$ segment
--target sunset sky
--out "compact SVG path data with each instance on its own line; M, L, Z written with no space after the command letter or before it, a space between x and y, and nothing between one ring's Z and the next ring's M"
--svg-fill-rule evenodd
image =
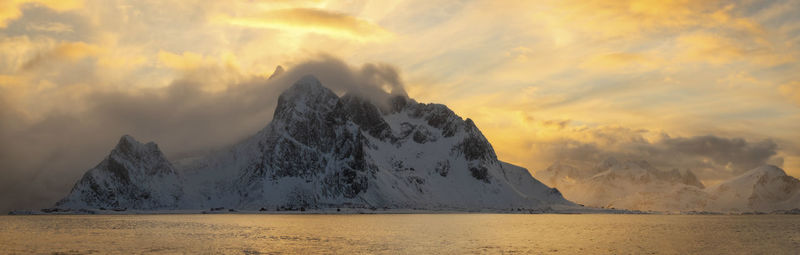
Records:
M336 73L346 72L355 81L370 69L398 72L401 83L382 76L370 82L382 87L403 86L410 97L422 102L444 103L462 117L473 119L493 145L500 159L538 172L558 160L582 166L594 164L607 157L646 160L663 169L692 168L705 183L713 183L762 164L776 164L797 178L800 172L800 1L696 1L682 0L574 1L323 1L224 1L4 0L0 2L0 175L1 209L23 206L48 206L67 192L82 173L102 159L122 134L130 134L140 140L157 142L167 155L174 158L231 144L258 131L270 120L280 86L266 80L279 64L288 70L319 70L321 83L341 88ZM242 88L274 86L262 95L244 94Z

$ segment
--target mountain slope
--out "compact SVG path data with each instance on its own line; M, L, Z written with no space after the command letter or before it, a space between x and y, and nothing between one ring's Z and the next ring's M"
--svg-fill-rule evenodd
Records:
M621 162L613 158L609 158L588 170L582 171L574 167L558 163L543 171L537 172L537 177L561 191L568 198L575 202L591 206L621 208L635 210L676 211L693 210L703 206L705 202L704 198L703 185L691 171L687 170L682 172L676 169L671 171L660 171L645 161L625 161Z
M711 202L708 209L722 211L757 211L768 212L776 210L787 210L796 208L800 208L800 180L787 175L783 170L775 166L767 165L749 171L739 176L709 188L708 192L711 196Z
M95 167L87 171L66 197L57 203L57 207L92 208L120 208L143 209L176 209L180 200L184 195L181 185L180 177L155 143L141 144L130 136L125 135L119 141L117 145L105 159Z
M206 157L182 163L177 166L184 195L173 201L175 207L185 209L220 207L247 209L271 208L321 208L344 207L370 208L455 209L471 210L478 209L545 208L556 204L573 205L558 192L535 180L525 169L499 161L490 144L470 119L463 120L444 105L419 103L403 96L393 96L389 102L374 102L352 94L340 97L324 86L313 76L305 76L280 95L272 122L253 136L227 149ZM153 201L146 197L138 197L147 201L115 201L115 206L148 209L143 205L154 204L153 208L163 208L161 200ZM69 196L105 196L91 188L91 183L81 180ZM112 174L108 171L90 170L97 179L109 178ZM70 203L58 204L70 207L95 207L98 203ZM140 173L139 179L149 179L148 175ZM127 187L124 182L117 182L118 186ZM115 196L116 189L110 189Z

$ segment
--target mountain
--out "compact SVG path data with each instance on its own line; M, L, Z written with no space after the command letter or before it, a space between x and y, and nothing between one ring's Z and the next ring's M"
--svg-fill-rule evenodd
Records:
M701 194L704 186L690 170L682 171L675 169L671 171L663 171L656 168L645 161L619 161L614 158L609 158L587 170L581 170L573 166L557 163L542 171L536 173L537 178L544 180L547 184L559 189L565 196L575 202L595 207L604 207L621 208L635 210L671 211L691 210L697 208L703 201L696 198L697 194Z
M121 207L144 210L167 209L197 209L222 207L255 210L262 208L389 208L470 210L481 209L548 208L554 205L574 206L555 189L551 189L533 178L527 170L498 160L492 147L471 119L461 118L444 105L419 103L404 96L394 96L387 102L374 102L354 94L338 96L312 76L305 76L279 96L273 119L266 127L248 139L211 155L174 164L170 163L152 142L143 146L128 136L124 136L108 158L87 173L57 206L71 208Z
M633 210L662 211L763 212L800 208L800 180L787 175L780 168L770 165L759 167L711 187L705 187L690 170L680 171L676 169L665 171L658 170L645 161L628 161L620 162L612 157L593 167L585 170L558 162L544 170L537 172L536 176L547 184L559 189L567 198L578 203L598 207L608 207Z
M796 208L800 208L800 180L787 175L783 170L775 166L767 165L749 171L739 176L709 188L708 192L711 198L709 205L710 209L721 211L754 211L769 212L777 210L788 210Z
M184 196L180 176L155 143L141 144L129 135L121 137L117 145L103 161L85 173L68 195L56 204L56 207L79 208L87 207L98 208L133 208L174 209L178 207L178 203Z

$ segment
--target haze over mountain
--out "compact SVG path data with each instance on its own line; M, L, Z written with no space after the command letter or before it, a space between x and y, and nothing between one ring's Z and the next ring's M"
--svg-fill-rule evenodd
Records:
M60 208L119 208L143 210L230 208L250 210L285 208L336 208L340 207L469 210L492 209L548 209L554 206L576 207L556 190L548 187L533 178L527 170L498 160L493 148L471 120L464 120L444 105L419 103L402 95L394 95L381 105L354 94L347 94L341 97L322 85L315 76L304 76L280 95L272 121L258 133L231 147L206 156L171 163L154 143L143 144L126 135L102 162L88 171L67 196L55 205Z
M559 189L566 198L578 203L596 207L605 207L634 210L679 212L694 211L727 212L770 212L800 208L800 180L788 175L780 168L770 165L758 167L712 186L706 187L690 169L665 171L659 170L643 160L637 161L630 160L620 161L614 158L608 158L591 168L583 169L557 162L546 169L538 172L534 175L546 184Z

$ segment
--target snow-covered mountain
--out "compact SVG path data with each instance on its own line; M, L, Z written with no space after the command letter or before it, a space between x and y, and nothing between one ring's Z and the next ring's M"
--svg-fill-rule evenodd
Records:
M88 207L97 208L138 208L171 209L177 208L180 201L184 196L181 179L172 164L168 161L155 143L141 144L130 136L125 135L119 141L117 145L103 161L93 168L87 171L68 195L56 204L57 207L78 208Z
M598 164L590 169L583 171L569 165L557 163L542 171L536 173L537 178L558 189L568 198L575 202L595 207L609 207L642 210L664 211L694 209L698 202L694 197L694 193L702 193L703 185L690 170L680 171L676 169L669 171L662 171L652 166L647 161L618 161L612 157Z
M142 145L125 135L109 157L83 177L68 196L58 203L58 207L79 208L118 207L149 210L169 208L190 209L221 207L245 209L274 208L330 208L335 207L437 209L482 209L545 208L554 205L573 206L555 189L549 188L532 177L526 169L499 161L491 145L470 119L464 120L444 105L419 103L404 96L393 96L389 102L374 102L352 94L340 97L324 86L314 76L305 76L280 95L272 122L253 136L225 150L194 160L171 164L153 143Z
M536 177L545 183L560 190L564 196L574 202L596 207L608 207L633 210L678 212L683 211L744 212L769 212L777 210L787 210L800 207L800 181L793 177L786 175L784 171L774 166L764 166L757 168L712 187L705 187L690 170L680 171L676 169L665 171L658 170L645 161L618 161L611 157L590 169L582 170L566 164L556 163L544 170L536 173Z
M723 211L757 211L768 212L778 210L788 210L796 208L800 208L800 180L788 175L781 169L775 166L767 165L749 171L739 176L709 188L708 190L711 200L708 206L710 210Z

